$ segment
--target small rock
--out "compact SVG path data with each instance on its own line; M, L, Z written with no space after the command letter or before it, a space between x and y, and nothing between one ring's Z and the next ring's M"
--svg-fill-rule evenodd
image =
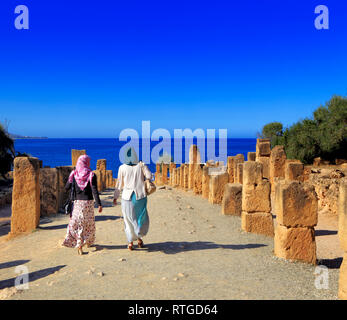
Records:
M122 261L126 261L126 259L125 258L121 258L117 260L121 262Z
M180 280L176 277L172 279L174 280L172 281L176 281Z
M162 186L158 188L159 190L166 189L166 187L164 186Z
M208 226L211 228L217 228L213 225Z
M195 209L190 205L188 205L187 208L190 209Z
M167 279L166 277L162 277L161 280L163 280L163 281Z
M180 277L184 277L186 276L182 273L178 273L178 276Z
M104 273L102 272L98 272L97 274L98 276L103 277L104 275Z

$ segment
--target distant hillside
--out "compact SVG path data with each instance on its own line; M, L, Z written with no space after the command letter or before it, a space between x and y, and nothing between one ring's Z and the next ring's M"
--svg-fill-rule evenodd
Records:
M9 136L13 139L49 139L46 137L39 137L23 136L15 134L9 133Z

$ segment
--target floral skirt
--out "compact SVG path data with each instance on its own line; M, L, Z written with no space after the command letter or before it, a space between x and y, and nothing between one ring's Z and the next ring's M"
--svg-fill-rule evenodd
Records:
M73 248L77 248L86 244L90 245L94 244L95 238L95 230L94 207L94 200L75 200L74 203L73 210L67 230L66 236L62 246Z

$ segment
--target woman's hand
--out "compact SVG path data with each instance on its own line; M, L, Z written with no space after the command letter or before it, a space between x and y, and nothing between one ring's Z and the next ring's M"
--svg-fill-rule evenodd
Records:
M113 202L113 203L116 207L117 203L117 199L114 199Z
M101 213L102 211L102 206L99 206L98 208L98 212Z

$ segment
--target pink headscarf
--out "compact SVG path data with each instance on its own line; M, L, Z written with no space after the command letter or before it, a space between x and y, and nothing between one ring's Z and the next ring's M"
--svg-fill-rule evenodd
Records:
M74 177L77 184L82 191L87 186L88 182L92 183L93 172L90 168L90 157L87 155L82 155L77 159L76 169L72 171L69 177L69 182L72 183Z

